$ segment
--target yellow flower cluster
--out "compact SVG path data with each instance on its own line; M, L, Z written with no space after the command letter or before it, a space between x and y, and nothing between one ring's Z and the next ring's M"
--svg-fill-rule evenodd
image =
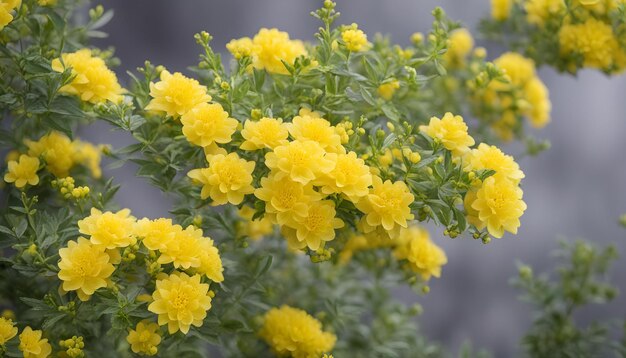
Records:
M131 346L131 350L135 353L141 355L152 356L157 354L158 350L157 346L161 343L161 336L159 332L159 325L153 322L147 320L143 320L137 324L135 330L129 330L129 333L127 337L127 341Z
M101 150L97 147L89 143L81 141L77 139L73 141L60 132L52 131L36 141L30 140L25 140L29 156L43 159L46 165L46 169L55 176L60 178L67 177L71 169L76 165L82 165L88 168L94 178L100 178L102 173L100 168L101 154Z
M214 282L224 281L222 262L217 249L210 238L203 237L202 230L189 226L184 229L179 225L174 225L170 219L161 218L153 220L145 218L137 221L130 214L130 210L124 209L117 212L104 212L92 207L91 215L78 222L80 233L90 236L90 240L81 237L77 241L69 241L67 247L60 250L59 277L63 282L63 291L76 291L81 300L87 300L97 289L108 286L108 279L121 259L118 249L132 247L138 239L151 252L158 265L172 264L173 268L179 269L168 276L159 276L149 310L159 315L159 325L167 324L170 334L180 330L186 334L191 325L200 326L209 308L213 293L208 290L209 285L201 282L203 275ZM150 355L156 354L156 346L161 337L154 337L156 330L150 324L137 325L137 328L128 338L135 352ZM191 275L179 270L188 270Z
M38 158L22 154L17 161L13 160L8 162L8 170L4 177L5 182L12 183L18 188L23 188L28 184L33 186L39 184L39 179L37 172L40 166L40 162Z
M191 326L200 327L210 308L213 292L209 290L209 285L201 282L201 276L197 274L190 276L182 272L175 272L170 275L157 280L155 290L152 296L153 302L148 306L148 310L158 315L158 325L168 325L168 333L173 334L179 331L187 334Z
M485 87L473 88L472 93L474 105L482 110L488 110L496 115L491 125L496 134L503 140L507 141L512 139L515 131L521 126L520 121L522 117L527 117L530 125L536 128L542 128L550 122L551 104L547 88L536 73L534 61L514 52L507 52L494 60L495 66L503 72L506 81L495 80L489 81Z
M170 219L161 218L153 220L145 218L137 222L134 233L149 250L157 251L161 254L156 261L160 264L172 264L175 268L189 270L204 275L214 282L220 282L224 281L222 261L212 239L203 236L202 230L191 225L184 229L179 225L174 225Z
M103 59L92 54L91 50L87 49L82 49L73 53L63 53L60 58L55 59L51 62L51 66L54 71L61 72L71 68L72 76L71 82L61 87L60 92L78 96L84 101L96 104L108 101L115 103L119 103L123 98L124 89L120 85L114 72L109 69Z
M21 0L0 0L0 31L14 19L14 17L11 13L12 11L17 9L21 4Z
M86 198L90 191L89 187L85 186L75 186L75 181L73 177L67 177L54 180L53 179L51 183L53 188L57 188L62 195L66 199L74 198L75 199L81 199Z
M460 28L450 32L447 44L447 51L444 55L444 60L450 68L454 68L459 67L465 63L465 59L472 49L474 45L474 39L468 30L464 28Z
M525 10L527 14L527 21L532 24L543 26L547 20L551 17L561 13L564 9L564 5L565 5L563 0L525 0L524 5Z
M79 336L72 336L74 337L64 340L59 341L59 347L65 348L65 355L71 358L81 358L85 357L84 349L85 345L84 342L84 338ZM62 355L64 354L59 354Z
M406 229L402 230L398 238L398 242L394 244L395 248L393 252L394 256L399 260L405 260L409 269L419 275L424 281L428 280L433 276L438 278L441 274L441 267L447 263L447 258L444 251L438 246L432 242L428 233L425 229L416 225L412 225Z
M516 53L508 52L494 60L494 64L504 72L510 83L506 84L496 81L492 81L489 85L487 92L492 90L498 93L495 97L494 101L498 101L498 105L504 110L503 119L498 128L502 128L505 133L508 124L506 120L513 115L506 112L514 113L516 107L521 108L522 114L528 116L530 124L537 128L544 127L550 120L550 116L551 104L548 96L548 92L547 88L536 74L534 62L530 59L524 57ZM513 99L507 94L513 92ZM506 139L506 133L501 136Z
M264 69L270 73L283 74L288 73L283 61L292 66L296 59L301 56L306 56L307 52L303 42L298 40L291 40L288 34L275 28L269 29L263 28L251 39L247 37L233 40L226 45L229 52L237 59L248 56L252 58L253 66L258 69Z
M618 73L626 69L626 44L620 36L623 31L620 19L622 6L626 5L626 0L526 0L518 2L520 6L511 11L510 0L492 0L492 12L494 20L503 21L511 18L510 22L526 21L534 26L527 27L523 30L517 26L515 31L528 31L517 36L535 39L528 44L527 53L534 54L543 62L552 60L551 64L562 70L574 73L581 68L591 68L600 70L607 73ZM553 46L556 39L558 46Z
M478 147L467 154L465 161L467 165L465 169L469 171L488 170L494 170L495 174L487 178L468 192L465 198L465 206L469 222L481 229L486 227L490 235L500 239L506 231L516 234L520 224L520 218L527 207L522 199L523 192L519 185L524 175L512 157L504 154L498 148L481 143Z
M343 42L345 46L349 51L354 52L358 52L364 50L368 47L367 35L363 31L359 29L357 24L353 23L352 25L347 27L342 31L341 36Z
M10 318L0 317L0 347L4 346L7 342L17 335L18 330L14 323Z
M405 261L408 270L417 274L425 281L429 280L431 276L440 277L441 271L441 267L447 263L447 258L444 251L434 243L431 240L427 230L417 224L411 224L406 228L402 228L398 236L395 240L391 240L385 235L375 231L364 235L358 234L352 234L342 249L339 255L339 260L342 264L348 262L356 252L373 250L384 248L389 248L393 250L393 254L396 259Z
M583 58L583 66L602 70L610 72L620 72L626 68L626 53L625 49L621 47L614 33L611 25L594 18L589 18L584 23L576 24L566 24L562 26L559 32L560 54L565 57L580 56Z
M354 203L369 217L367 228L372 229L381 224L391 232L402 226L406 226L406 219L412 219L409 207L413 197L404 183L378 180L373 188L374 178L369 167L353 152L345 152L342 135L347 136L346 128L333 126L317 112L303 109L288 124L279 119L263 117L257 121L247 119L240 133L244 139L240 147L245 151L267 150L264 163L271 172L260 180L260 187L255 190L252 186L255 163L241 159L237 153L228 153L223 149L216 146L206 148L208 168L193 169L188 174L192 181L202 186L201 199L211 198L213 205L230 204L237 205L243 202L245 195L254 193L257 198L266 202L265 209L267 219L279 225L290 246L297 249L308 248L317 251L325 242L335 239L335 230L344 226L344 222L336 217L334 201L323 200L325 196L339 194Z
M506 20L509 16L513 5L513 0L491 0L491 15L493 19L500 21Z
M279 308L272 308L265 314L259 334L267 343L278 356L289 356L295 358L317 358L332 350L336 341L336 336L331 333L323 331L321 322L320 322L303 310L284 305Z
M27 325L22 332L19 337L20 341L18 348L23 354L23 358L45 358L50 356L52 351L52 347L48 341L48 339L42 338L42 330L32 330L32 328Z

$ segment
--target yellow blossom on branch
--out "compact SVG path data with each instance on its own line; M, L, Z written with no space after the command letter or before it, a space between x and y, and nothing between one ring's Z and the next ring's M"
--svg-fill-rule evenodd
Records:
M120 85L114 72L109 69L103 59L93 55L90 49L82 49L73 53L66 53L62 54L61 59L54 59L51 64L52 69L58 72L62 72L67 69L71 69L73 77L70 83L61 88L60 92L79 96L81 100L93 103L99 103L107 101L118 103L122 100L123 89Z
M19 337L20 341L18 348L23 354L24 358L44 358L49 357L52 351L52 347L48 341L48 339L42 338L43 331L39 330L32 330L32 327L26 326L22 332Z
M14 322L10 318L0 317L0 346L4 346L8 341L15 337L18 331L17 327L15 327Z
M272 308L265 314L259 335L264 339L276 354L283 356L290 356L296 358L307 358L320 357L326 352L330 352L333 348L337 339L335 335L331 333L323 331L321 323L306 312L302 310L284 305L279 308Z
M394 237L402 227L407 227L407 220L411 220L415 217L411 212L410 205L414 202L414 197L405 183L401 181L391 182L389 179L384 182L378 177L373 177L373 187L370 189L370 193L356 204L356 207L365 214L363 221L367 228L364 233L372 231L375 227L381 226Z
M241 158L235 153L225 154L217 154L209 157L209 168L195 169L189 172L188 175L195 183L202 184L201 199L205 199L209 197L213 200L212 205L220 205L228 203L235 205L240 204L243 200L245 195L253 193L254 189L252 185L252 173L256 164L251 161L247 161Z
M525 203L522 199L523 195L523 191L514 183L509 180L503 179L499 180L493 176L485 179L481 186L475 193L468 193L465 202L466 207L469 213L473 213L475 216L470 215L467 219L479 229L486 227L490 235L497 238L501 238L506 231L516 234L520 224L520 218L527 207Z
M455 155L460 156L469 151L469 147L475 144L474 140L468 133L468 128L461 116L447 112L441 119L434 117L431 118L429 123L427 126L423 125L419 127L420 130L432 138L440 141L446 149L450 150Z
M261 28L252 40L253 44L253 50L254 68L263 69L271 73L284 74L288 73L283 61L290 65L294 64L296 58L300 56L305 56L307 52L302 42L297 40L291 40L287 33L274 28L271 29Z
M240 148L244 150L250 151L262 149L273 149L278 146L286 144L289 133L287 127L281 119L277 119L264 117L256 121L248 120L244 123L244 127L241 131L241 135L245 139Z
M393 252L395 257L400 260L406 260L410 269L420 275L423 280L429 280L431 276L440 277L442 266L447 263L447 258L444 251L440 247L433 243L427 231L423 228L415 225L412 225L407 228L401 230L397 243Z
M322 196L314 190L311 184L304 185L299 182L293 180L282 172L269 174L269 177L261 178L261 187L255 190L255 196L261 200L266 202L265 210L277 223L282 225L294 215L302 217L306 216L308 212L309 204L313 201L321 200Z
M95 245L100 245L107 249L113 249L121 247L126 247L135 243L136 239L134 235L135 231L136 219L131 215L130 209L124 209L114 213L108 211L104 213L95 208L91 208L90 216L78 221L78 225L80 233L90 236L90 241Z
M231 137L235 131L239 123L236 119L230 118L228 113L217 103L202 103L197 105L181 116L180 120L183 126L182 131L189 142L197 146L206 147L214 143L218 143L222 144L231 142Z
M322 148L328 152L342 152L343 148L341 145L341 138L329 121L321 117L319 113L304 108L299 111L299 115L294 117L291 123L286 124L290 135L295 139L301 141L313 141L319 144Z
M32 185L37 185L39 182L39 178L36 172L39 170L40 162L38 158L25 155L20 155L18 161L8 161L8 170L4 177L4 181L8 183L13 183L18 188L24 188L27 184Z
M152 356L157 354L158 350L157 346L161 343L161 336L159 332L159 324L147 320L143 320L136 325L135 329L129 330L129 333L126 339L131 346L131 350L135 353L141 355Z
M152 98L150 102L144 109L148 111L153 111L162 112L176 119L189 111L197 105L211 101L211 97L207 92L207 88L203 86L196 80L187 77L178 72L172 74L166 70L163 70L160 75L160 81L155 83L150 83L150 94Z
M309 140L302 141L295 140L285 145L276 147L273 152L267 153L265 163L268 168L280 171L287 175L293 180L303 184L307 184L321 175L330 172L334 166L334 162L325 156L326 152L317 142Z
M342 39L346 47L349 51L356 52L362 51L366 48L368 44L367 39L367 35L363 31L359 29L357 24L353 24L341 33Z
M109 255L105 251L104 247L92 244L89 240L81 237L76 241L69 240L66 248L59 249L59 255L61 259L58 265L60 270L58 274L59 279L63 281L62 287L64 291L76 291L80 299L84 301L88 299L97 289L107 286L107 280L114 271L114 266L111 264Z
M312 250L317 250L323 242L332 241L335 237L335 230L344 226L343 221L336 217L336 212L334 203L330 200L314 201L309 206L305 217L294 216L290 217L284 224L288 227L283 231L288 241L289 246L295 249L300 249L307 247Z
M187 334L191 326L200 327L208 311L211 307L212 294L209 290L209 285L201 282L201 276L197 275L189 276L185 273L176 272L164 278L157 280L155 290L152 296L154 301L148 306L148 310L158 315L158 325L168 325L168 331L171 335L181 330L182 333Z
M0 31L14 19L14 16L10 13L15 10L21 6L21 0L0 0Z

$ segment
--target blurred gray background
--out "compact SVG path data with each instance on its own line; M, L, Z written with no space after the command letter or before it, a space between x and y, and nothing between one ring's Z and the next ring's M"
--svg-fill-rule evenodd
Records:
M576 78L560 75L545 67L538 71L549 88L553 107L553 122L538 135L552 141L552 148L538 157L521 159L520 164L526 175L523 186L528 207L518 236L507 236L488 245L466 238L451 240L434 233L437 242L445 248L449 259L441 279L432 281L430 293L423 298L407 294L407 299L420 301L426 310L420 321L424 334L456 350L464 340L471 340L474 346L491 350L497 358L519 355L518 342L531 320L531 312L528 306L516 300L518 294L507 282L516 272L516 261L521 260L540 269L549 267L553 263L550 253L556 248L558 238L588 238L600 243L615 243L626 256L626 232L617 225L618 216L626 211L626 76L608 78L596 72L584 71ZM117 71L122 81L126 81L125 70L133 70L147 59L179 72L196 63L199 52L192 35L204 29L214 36L213 48L224 53L224 44L233 38L253 35L261 27L276 27L290 33L293 38L312 40L319 23L309 15L322 1L166 0L108 0L106 6L115 10L115 18L104 28L111 36L97 42L97 46L114 46L123 64ZM432 19L429 12L436 6L442 6L451 18L459 20L475 31L478 20L489 13L489 0L442 1L426 0L340 0L338 8L342 13L339 23L356 23L371 36L377 32L391 35L395 43L408 44L409 35L416 31L428 32ZM118 198L121 205L131 208L137 216L164 216L168 214L169 200L134 175L135 168L127 164L124 168L107 171L122 185ZM121 146L131 142L120 133L112 132L103 124L82 134L91 141ZM590 311L586 317L624 317L626 302L621 295L612 306ZM622 259L613 272L622 292L626 292L626 280L622 274L626 268L626 259ZM499 49L477 40L490 50L490 59L499 54ZM504 148L514 154L515 148Z

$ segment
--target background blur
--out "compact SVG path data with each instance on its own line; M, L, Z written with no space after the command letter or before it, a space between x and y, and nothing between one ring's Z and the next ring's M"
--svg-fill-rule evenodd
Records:
M423 333L455 350L466 340L471 340L474 346L491 350L496 357L516 356L519 339L531 321L530 308L516 300L518 293L508 285L508 279L516 274L516 260L531 264L540 269L552 265L551 251L556 248L558 238L588 238L600 243L614 242L626 256L626 232L617 225L618 216L626 211L626 76L610 79L596 72L584 71L576 78L561 75L543 67L539 73L549 88L553 107L553 122L538 135L552 141L552 149L535 158L518 159L527 177L523 180L524 198L529 208L523 218L519 235L506 237L486 245L468 238L451 240L433 232L440 245L444 246L450 260L441 279L432 281L430 294L422 298L409 293L403 294L408 301L420 300L425 312L420 321ZM123 64L117 71L122 81L126 81L125 71L134 69L148 59L173 71L185 71L187 67L196 63L199 52L192 35L204 29L214 36L213 46L218 51L225 52L224 46L230 39L255 34L260 27L276 27L290 33L293 38L312 40L319 23L308 14L322 1L297 1L193 0L179 1L157 0L146 1L108 0L106 6L115 9L115 18L103 29L111 34L108 38L97 42L98 47L114 46ZM339 0L340 23L356 23L371 36L377 32L390 35L395 42L406 45L411 33L417 31L428 32L432 19L429 12L436 6L442 6L451 18L461 21L471 30L475 30L479 19L489 13L489 0L442 1L428 0ZM127 164L124 168L108 171L123 185L117 198L121 205L133 209L135 216L168 216L169 200L135 175L135 168ZM104 124L86 131L82 136L94 142L122 146L131 142L120 133L111 132ZM625 316L624 297L619 297L613 305L587 312L582 320L590 317ZM626 277L617 273L626 271L626 259L622 259L612 274L626 293ZM478 44L487 46L491 59L503 51L478 40ZM516 148L505 148L511 154L516 154Z

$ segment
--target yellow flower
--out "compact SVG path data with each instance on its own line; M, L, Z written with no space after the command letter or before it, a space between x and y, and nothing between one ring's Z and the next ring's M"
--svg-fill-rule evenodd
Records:
M464 28L459 28L451 32L447 41L447 51L444 55L444 60L452 67L463 64L465 58L471 51L474 45L474 41L472 36L468 30Z
M93 56L91 50L87 49L82 49L73 53L65 53L61 55L61 59L54 59L51 63L52 69L57 72L63 72L70 68L74 77L70 83L61 87L60 92L79 96L81 100L96 104L108 101L118 103L123 99L122 94L124 91L120 85L114 72L109 69L102 58Z
M97 179L101 177L102 173L100 165L101 159L101 150L97 147L90 143L81 141L77 139L73 142L74 150L74 161L82 164L86 166L90 171L92 176Z
M527 14L527 21L532 24L543 26L548 19L553 16L557 15L565 9L565 5L564 0L526 0L524 4L525 9Z
M171 219L161 218L153 220L143 218L137 222L136 229L136 236L141 239L143 244L150 250L163 250L167 248L169 244L176 236L178 232L182 231L182 226L173 224Z
M159 333L159 324L147 320L143 320L137 324L135 330L129 330L129 333L126 339L131 346L131 350L135 353L141 355L153 356L157 354L158 350L157 346L161 343L161 336Z
M201 276L197 275L189 276L184 273L175 272L167 277L156 281L156 287L152 296L154 300L148 307L148 310L158 315L158 324L163 325L168 324L168 333L173 334L180 330L180 331L187 335L191 325L198 327L202 325L203 321L211 307L211 297L212 293L209 292L209 285L201 283Z
M200 256L203 246L203 241L211 239L204 238L203 235L202 230L190 225L184 230L180 230L176 229L174 238L166 243L164 248L160 249L161 254L158 259L158 263L163 264L173 263L174 267L177 268L181 267L184 269L188 269L192 267L196 268L200 266L201 262Z
M475 144L474 140L468 133L468 128L461 116L447 112L441 119L434 117L431 118L428 126L423 125L418 128L432 138L441 141L445 148L451 151L454 155L459 156L469 151L469 147Z
M509 18L513 2L512 0L491 0L491 14L492 18L499 21L503 21Z
M312 250L318 250L322 242L332 241L335 237L335 230L344 226L343 220L335 217L336 214L334 202L329 200L314 201L309 205L306 216L302 217L296 216L289 217L285 225L294 230L286 230L285 233L290 247L296 249L301 249L307 246Z
M267 343L278 356L290 356L296 358L316 358L321 357L323 353L331 351L336 343L336 336L331 333L323 331L321 322L320 322L303 310L284 305L279 308L271 308L264 316L263 325L258 333Z
M213 201L211 205L220 205L228 203L235 205L240 204L243 200L245 195L255 192L252 183L252 173L255 166L255 162L243 160L235 153L231 153L227 155L217 154L208 158L209 164L209 168L195 169L189 172L188 175L192 180L203 185L200 198L205 199L210 196Z
M136 239L134 235L135 231L136 219L130 215L130 210L126 208L115 213L111 212L102 212L95 208L91 208L90 216L78 221L78 225L80 233L90 236L90 241L95 245L99 245L108 249L112 249L120 247L126 247L135 243Z
M441 274L441 267L447 263L447 258L444 251L438 246L432 242L427 231L423 228L416 225L412 225L407 228L401 230L397 245L393 252L395 257L400 260L406 260L410 269L414 272L420 275L423 280L428 280L433 276L438 278Z
M359 29L357 24L352 24L350 27L343 31L341 35L347 49L353 52L358 52L366 49L368 43L367 40L367 35L363 31Z
M289 35L285 32L280 31L274 28L270 29L262 28L254 37L252 41L254 46L254 50L253 54L254 60L254 67L265 70L271 73L284 74L289 74L282 61L285 61L288 65L293 65L297 57L301 56L305 56L307 52L302 42L297 40L290 40Z
M42 330L32 330L32 327L26 326L22 332L19 337L20 343L18 347L23 353L24 358L44 358L49 357L52 351L52 346L48 343L48 339L42 339Z
M14 18L10 11L16 10L21 4L21 0L0 0L0 31L14 19Z
M201 246L201 250L199 254L200 262L198 269L199 272L205 275L214 282L224 282L223 270L223 266L218 249L214 245L213 240L205 238L200 240Z
M243 206L238 212L239 216L243 219L240 223L240 228L242 228L243 234L253 240L259 240L263 237L272 234L274 230L273 224L267 214L264 217L253 220L252 219L254 215L254 210L249 206Z
M0 346L4 346L6 342L10 340L15 337L18 331L17 327L14 326L14 322L8 318L0 317Z
M64 291L76 291L80 299L84 301L88 299L96 290L107 286L107 280L114 271L114 267L110 262L110 257L105 251L104 247L93 244L85 238L79 237L77 241L69 241L66 248L59 249L59 255L61 259L58 264L60 270L58 274L59 279L63 281L62 287Z
M519 183L521 179L525 177L524 173L520 170L519 166L515 161L513 157L505 154L497 147L481 143L476 149L472 149L468 154L466 160L467 170L492 170L496 171L494 177L511 180L515 184Z
M516 234L520 223L519 219L523 214L527 207L522 199L523 195L523 191L514 183L509 180L502 179L498 180L492 176L485 179L481 186L475 193L475 199L471 201L466 200L466 206L469 205L474 212L475 217L468 218L477 228L481 229L487 227L489 234L497 238L501 238L506 231Z
M404 182L398 181L393 183L389 180L384 182L378 177L373 177L373 188L371 188L369 194L356 204L357 208L366 215L364 218L365 223L372 229L381 224L386 231L391 232L399 229L399 227L407 227L407 220L411 220L415 217L411 214L410 205L414 202L414 197Z
M47 170L56 176L62 178L68 176L70 170L74 164L75 153L75 149L70 139L66 135L53 131L41 137L38 141L24 140L29 150L28 154L33 157L42 157L46 163Z
M341 138L332 125L317 112L312 111L306 108L302 108L299 112L299 116L295 116L292 120L292 122L287 124L289 133L294 139L302 141L307 141L307 140L316 142L325 150L329 152L338 152L343 151L343 147L341 145Z
M240 59L244 57L252 56L254 49L254 45L252 40L248 37L243 37L243 38L231 40L226 46L227 50L232 54L235 59Z
M548 89L539 78L535 77L527 82L525 88L524 86L525 97L530 106L529 112L528 114L531 126L538 128L542 128L550 122L551 103L549 99Z
M610 25L594 18L590 18L581 24L567 24L561 27L559 34L560 51L562 56L579 55L583 56L583 66L588 67L604 70L609 70L614 65L619 54L622 50L616 38Z
M523 56L517 53L507 52L494 60L494 64L499 68L503 70L510 80L512 84L519 86L524 86L529 81L535 77L535 66L534 61Z
M380 97L386 100L391 100L396 91L396 90L400 88L400 84L398 80L392 80L392 81L382 84L378 87L377 92Z
M206 87L201 85L197 80L186 77L178 72L172 74L166 70L163 70L160 75L160 81L156 83L150 83L150 94L153 98L144 110L163 112L176 119L186 113L199 104L209 102L212 98L207 93Z
M245 140L240 146L241 149L250 151L267 148L269 149L273 149L278 146L286 144L289 133L286 126L281 119L277 119L264 117L257 121L247 120L244 125L244 127L241 131L241 135Z
M224 111L221 105L217 103L201 103L196 106L181 116L180 120L183 126L182 131L189 142L198 146L206 147L214 143L219 143L223 144L228 143L232 140L231 137L235 131L239 122L236 119L230 118L228 113Z
M327 156L334 161L334 168L324 176L313 183L321 187L322 193L326 194L341 193L346 195L354 204L369 193L369 187L372 183L372 176L369 168L362 159L358 158L355 152L350 152L346 154L328 154Z
M37 185L39 182L39 178L37 174L40 164L39 158L31 157L27 155L20 155L19 160L17 161L8 161L8 171L4 177L5 182L10 183L14 183L17 188L22 188L26 186L26 184L33 185Z
M333 169L334 165L333 161L327 158L324 150L317 142L309 140L303 141L295 140L287 144L276 147L273 152L267 153L265 157L265 163L268 168L281 171L288 175L293 180L305 184L329 172Z
M311 184L304 185L298 182L291 180L289 176L279 172L270 174L269 177L261 178L261 187L255 190L255 196L260 199L266 202L265 210L267 214L273 215L275 220L278 224L282 225L291 217L295 215L302 217L307 216L309 204L313 201L321 200L321 195L314 190Z

